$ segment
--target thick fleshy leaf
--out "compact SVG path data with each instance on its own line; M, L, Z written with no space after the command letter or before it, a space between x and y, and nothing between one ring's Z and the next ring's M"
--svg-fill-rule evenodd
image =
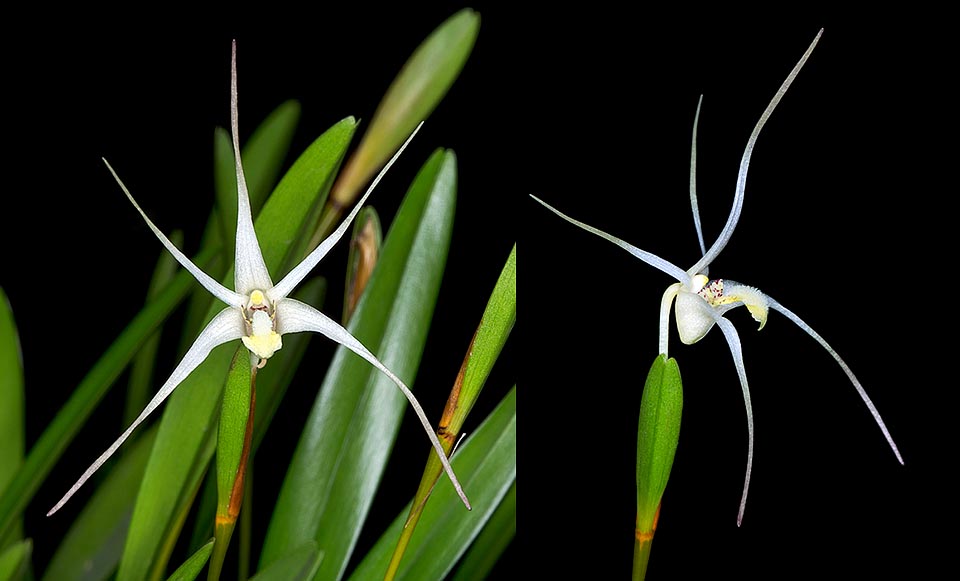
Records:
M19 542L0 552L0 579L7 581L18 581L25 578L29 567L30 555L32 551L32 541L29 539Z
M661 499L667 483L676 451L679 436L683 402L682 383L676 361L661 354L654 361L644 384L639 413L636 478L637 486L637 506L633 579L643 579L649 558L651 545L659 516Z
M297 371L298 366L304 355L307 346L314 334L310 333L289 334L283 338L283 348L269 360L269 370L257 375L257 391L256 412L254 418L253 445L252 452L254 456L269 427L284 394ZM214 524L217 500L216 483L216 476L212 471L206 480L199 502L190 544L191 548L198 547L214 534ZM325 280L319 277L307 281L294 295L297 299L313 305L321 305L326 288Z
M214 541L211 540L200 548L179 567L174 572L168 579L168 581L192 581L196 579L206 564L209 558L213 548Z
M453 576L452 581L482 581L488 578L490 572L502 554L511 543L516 534L516 482L514 481L507 493L500 502L496 510L467 551Z
M72 393L70 398L31 449L22 467L0 498L0 534L7 530L30 500L40 484L92 412L143 343L197 283L188 272L181 271L155 301L140 311L91 369ZM217 249L208 249L198 255L194 261L198 264L205 264L215 253Z
M253 389L256 373L250 354L244 347L238 347L228 373L221 406L216 459L217 503L214 550L210 562L210 579L218 579L239 513L243 493L252 434L251 413L255 404L255 394Z
M252 577L249 581L301 581L313 578L323 559L323 553L319 551L315 542L310 541L305 544L290 551L284 556Z
M118 576L120 580L160 577L176 536L185 516L182 512L199 488L200 479L212 455L218 407L224 380L235 347L225 346L217 350L188 378L166 406L156 445L142 483ZM323 200L356 126L351 117L333 126L309 147L286 174L258 216L256 226L266 262L270 269L279 268L304 225L304 216ZM225 275L225 280L233 280L232 270Z
M25 411L23 366L18 334L11 307L3 290L0 287L0 371L0 449L0 494L6 488L22 465L24 460L24 417ZM0 535L0 550L4 549L9 542L20 539L22 533L18 524L8 535Z
M345 281L345 286L343 312L341 323L347 324L377 262L382 242L382 232L378 215L372 206L367 206L360 211L356 220L351 238Z
M261 556L264 567L282 557L292 547L314 539L325 555L317 579L332 579L341 576L370 505L408 402L389 378L342 346L337 350L290 465L273 514ZM453 153L438 150L422 168L406 196L385 240L380 261L347 329L407 384L411 384L421 355L444 268L453 220L455 200L456 162Z
M406 555L397 573L396 579L444 579L492 516L500 503L516 480L516 387L514 387L459 449L452 459L454 467L472 494L474 510L468 513L463 510L452 487L444 479L438 482L431 500L424 509L420 523L409 544ZM349 578L354 581L381 580L388 566L396 539L399 535L409 509L409 504L397 517Z
M75 520L50 562L43 576L44 581L91 581L108 579L115 571L119 563L135 500L151 449L158 430L155 425L142 434L123 452L119 462L109 468L110 472L95 490L94 495Z
M479 325L472 339L448 400L437 432L444 450L448 455L456 442L464 421L474 404L515 323L516 317L516 245L514 245L487 304ZM396 571L426 503L443 469L438 456L431 454L428 459L406 523L399 539L390 566L387 579Z
M152 379L157 351L160 343L162 327L154 332L145 342L133 360L131 366L122 424L123 428L132 423L149 401L152 388ZM150 303L170 282L178 271L178 265L175 259L167 252L163 250L156 264L148 289L146 297L146 304ZM172 242L180 248L183 244L183 231L174 231L170 237Z
M479 30L480 15L466 7L443 22L413 53L391 85L381 102L360 144L344 168L331 194L331 214L336 217L351 204L362 188L394 152L417 125L426 119L444 96L459 74L471 52ZM324 221L331 226L335 223L335 219Z

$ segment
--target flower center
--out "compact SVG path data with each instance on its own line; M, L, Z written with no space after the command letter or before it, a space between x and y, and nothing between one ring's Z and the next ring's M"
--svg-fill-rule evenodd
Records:
M281 337L275 330L274 312L272 307L262 291L254 290L250 294L246 309L243 314L248 332L247 336L241 338L244 344L250 351L261 359L260 367L278 350L282 347Z

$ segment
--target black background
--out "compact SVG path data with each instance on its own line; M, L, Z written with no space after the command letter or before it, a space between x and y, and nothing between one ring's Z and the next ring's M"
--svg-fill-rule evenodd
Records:
M709 572L757 579L836 570L860 576L933 570L945 538L934 525L956 514L937 469L957 458L945 413L955 382L946 350L954 314L950 232L952 97L946 88L949 56L937 31L892 21L877 25L770 19L762 25L720 26L708 16L631 14L600 6L575 12L529 6L520 10L474 3L483 18L476 49L455 86L371 200L388 224L410 179L435 146L454 148L460 175L457 215L448 265L416 388L430 418L437 418L487 297L514 240L523 246L520 321L485 394L478 420L516 380L523 384L519 457L525 482L518 536L495 576L627 578L632 555L636 421L643 379L656 353L658 301L670 279L608 243L564 223L526 197L533 192L566 212L686 268L698 257L687 192L690 129L698 95L705 94L699 134L699 198L706 238L713 240L726 220L743 146L762 109L822 25L825 36L757 141L740 224L710 273L755 285L798 313L827 339L857 373L900 446L907 466L899 467L864 406L835 362L808 336L774 312L761 334L742 309L729 314L741 333L757 424L753 479L742 528L735 523L747 451L742 396L726 345L717 331L691 347L670 341L686 384L683 430L653 549L650 578L689 577ZM189 15L158 14L124 27L42 28L8 49L2 285L15 309L27 366L28 444L38 436L92 363L138 309L160 247L114 184L98 158L108 157L160 229L185 229L187 254L195 248L212 199L212 128L228 124L229 42L239 42L241 139L283 99L300 99L304 112L292 151L299 151L328 126L349 114L368 120L393 76L419 42L459 6L437 2L414 9L319 6L324 18L279 10L201 22ZM27 511L27 533L37 540L34 561L41 569L81 504L75 501L57 520L41 517L72 480L120 431L121 389L109 394ZM263 444L277 456L277 470L257 479L258 493L272 499L333 347L316 340L309 353L317 372L304 368L280 411L285 416ZM358 552L412 494L427 448L409 416L390 465ZM342 280L346 245L333 252L316 271L334 281ZM339 313L341 288L335 281L323 311Z

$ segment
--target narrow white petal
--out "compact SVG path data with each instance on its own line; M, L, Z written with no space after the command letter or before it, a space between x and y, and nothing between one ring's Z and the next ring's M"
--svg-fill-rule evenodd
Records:
M668 357L669 329L669 316L671 307L674 299L682 287L682 283L674 283L667 288L662 298L660 313L660 320L659 353Z
M311 306L296 300L287 298L279 301L276 306L277 331L282 334L309 331L318 332L346 347L369 362L393 381L409 401L425 430L442 463L443 467L464 504L469 510L471 506L446 456L433 428L416 398L405 384L385 366L364 346L343 327Z
M721 316L717 316L716 321L718 326L724 334L730 349L739 378L741 383L747 416L748 440L748 454L745 478L741 501L738 512L737 521L738 527L741 524L745 508L751 475L754 445L754 426L751 399L743 359L740 340L737 332L732 323Z
M148 226L167 249L177 260L180 264L192 274L200 284L220 300L229 305L240 307L244 304L244 298L235 292L228 289L212 278L200 269L173 244L155 225L147 216L138 204L107 160L102 159L118 184L131 202L146 222Z
M847 365L830 345L815 331L794 313L773 299L767 296L771 308L781 313L793 322L818 342L837 362L846 374L865 404L881 430L897 459L901 464L905 463L890 433L876 408L859 381Z
M239 143L237 74L236 65L236 40L232 46L231 79L231 127L236 169L236 175L238 194L238 208L235 251L235 290L245 296L255 289L264 290L273 287L269 272L264 261L254 228L248 192L242 167Z
M232 307L228 307L215 316L201 333L167 380L137 418L123 433L83 474L80 478L46 515L50 516L59 510L77 491L116 451L132 433L175 389L200 363L204 361L212 349L224 343L241 337L244 333L243 319L239 311Z
M369 196L423 125L422 120L411 134L373 180L362 197L349 214L331 234L325 239L306 257L295 267L274 287L267 294L271 301L276 301L285 297L296 287L343 236Z
M701 95L698 101L693 127L691 143L690 168L690 174L689 187L691 203L695 228L702 255L706 254L706 249L704 239L702 232L701 221L698 205L696 190L696 152L698 123L702 102L703 96ZM701 274L708 274L706 267ZM690 275L698 274L696 271Z
M817 44L823 32L822 28L774 96L757 123L749 138L740 164L733 205L727 221L717 240L706 253L688 272L696 274L709 265L716 258L726 245L731 237L739 219L743 203L746 177L753 150L758 137L761 130L807 60Z
M532 198L565 220L622 248L637 258L674 278L684 284L689 284L690 278L683 270L669 262L653 254L638 248L618 238L566 215L535 196L531 194Z

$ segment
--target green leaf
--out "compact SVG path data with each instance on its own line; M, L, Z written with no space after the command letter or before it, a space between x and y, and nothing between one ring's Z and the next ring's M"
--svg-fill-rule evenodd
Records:
M153 426L133 442L99 485L91 499L74 522L58 548L44 574L43 579L50 581L90 581L110 578L119 563L137 492L158 430Z
M373 207L367 206L360 210L355 221L350 243L346 277L342 320L343 324L347 324L368 282L373 270L377 263L382 242L382 233L379 218Z
M442 445L448 455L453 447L464 422L475 402L515 323L516 317L516 245L514 245L488 302L480 323L469 346L461 368L456 378L437 432ZM412 508L397 544L386 578L391 579L403 557L407 545L416 527L422 511L443 469L437 454L430 454L413 501Z
M284 481L262 550L261 565L268 565L283 556L290 548L314 539L325 555L317 579L338 578L343 572L373 498L401 420L409 404L392 381L356 355L342 347L337 350L306 425ZM420 170L407 194L387 236L379 264L347 328L389 368L411 387L422 352L445 264L454 215L456 180L456 161L453 152L437 150Z
M152 378L157 351L159 347L162 326L156 330L144 343L134 358L131 367L128 385L127 398L125 403L122 427L124 428L132 423L147 404L151 396ZM149 285L146 298L147 305L154 300L176 275L179 265L176 260L166 249L162 249ZM180 249L183 245L183 231L174 231L170 236L170 240Z
M199 575L209 558L213 548L214 541L210 540L185 561L168 579L168 581L193 581Z
M38 487L100 401L143 343L196 284L195 280L187 271L181 271L168 286L153 302L140 311L95 364L72 393L67 402L44 431L31 449L22 467L0 498L0 537L5 533L32 498ZM194 261L201 269L215 253L215 249L208 249L195 256Z
M441 579L446 576L492 516L516 479L516 387L514 387L450 460L471 499L474 510L466 512L448 479L438 481L431 501L424 509L420 523L409 544L406 557L401 564L396 578L402 580ZM349 578L356 581L373 580L380 581L388 567L395 541L402 529L409 505L397 517Z
M683 399L681 378L676 360L661 354L655 359L646 379L641 401L638 430L637 459L637 507L634 570L634 579L640 579L644 577L659 513L661 499L667 483L674 458L679 436Z
M237 348L228 373L222 401L218 434L216 469L218 494L214 549L208 579L218 580L240 509L240 505L243 498L243 488L252 433L251 417L256 372L249 351L242 345Z
M323 559L323 553L319 551L315 542L309 540L307 543L289 552L253 577L249 581L301 581L312 578L315 574Z
M240 471L246 440L246 435L251 403L251 388L254 376L252 370L250 352L242 345L237 348L228 373L222 401L218 433L217 456L217 478L218 498L217 509L218 517L227 517L230 513L230 507L236 481L240 475ZM232 515L234 521L237 515Z
M269 362L269 371L258 375L256 410L254 418L253 445L251 454L255 454L258 448L302 359L313 333L297 333L284 336L282 349L276 352ZM211 473L204 486L196 518L190 546L198 547L213 534L217 500L216 483L215 475ZM297 299L320 308L326 288L325 280L319 276L305 282L292 296Z
M324 235L335 224L341 210L349 206L372 176L381 168L420 122L426 119L444 96L459 74L471 52L479 30L480 15L467 7L459 11L444 22L415 50L389 88L382 100L358 148L348 161L331 194L331 208L314 238Z
M18 581L24 578L29 567L30 557L32 550L32 541L29 539L14 544L0 553L0 580L9 581Z
M0 375L0 494L5 490L23 464L25 447L24 414L25 415L23 366L18 334L11 307L2 288L0 288L0 370L4 370ZM22 523L18 523L9 535L0 535L0 550L4 549L9 543L22 537Z
M516 481L510 488L487 523L484 527L463 558L451 581L482 581L488 577L490 572L502 554L512 541L516 533Z
M228 344L215 349L208 357L181 385L171 397L164 412L158 437L140 489L118 576L119 581L160 577L193 496L199 488L201 477L212 455L216 420L226 372L236 345ZM276 281L279 268L304 225L305 217L314 206L321 203L355 129L355 120L348 118L335 125L314 142L293 165L264 206L255 223L256 230L265 261ZM232 288L232 268L223 279ZM208 320L218 310L219 306L208 313Z
M247 141L241 152L243 166L252 212L255 216L275 183L288 152L302 110L298 102L290 100L277 107L256 129ZM224 255L230 257L234 255L234 237L237 220L237 191L236 172L232 141L229 132L217 127L214 138L214 149L215 189L220 218Z

